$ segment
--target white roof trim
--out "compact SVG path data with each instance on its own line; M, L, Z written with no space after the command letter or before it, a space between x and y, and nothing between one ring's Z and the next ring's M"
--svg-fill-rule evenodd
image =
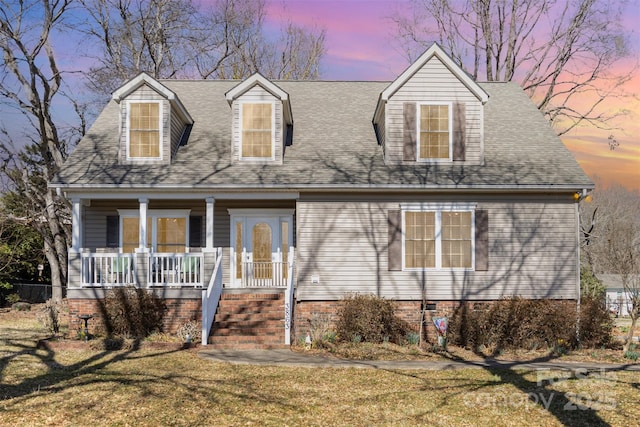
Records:
M417 72L430 60L435 56L484 104L488 101L489 97L487 93L457 64L453 60L437 43L433 43L429 49L428 49L381 93L374 115L374 123L378 122L381 108L389 99L394 94Z
M193 124L194 122L192 118L187 111L175 93L146 73L142 72L112 93L112 98L115 102L119 103L129 95L143 85L149 86L162 96L169 100L171 104L188 124Z
M255 73L237 85L226 93L225 98L230 105L237 99L249 90L255 86L258 85L278 99L283 103L285 119L289 125L293 122L288 93L283 90L274 83L259 73Z

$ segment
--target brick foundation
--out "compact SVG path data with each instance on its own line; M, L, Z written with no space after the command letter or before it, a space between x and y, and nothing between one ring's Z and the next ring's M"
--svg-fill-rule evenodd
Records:
M340 301L298 301L295 306L294 321L294 338L298 340L305 337L311 326L312 319L318 315L327 316L332 327L335 327ZM461 301L440 301L436 302L427 302L428 308L434 308L433 310L429 309L425 312L424 337L429 343L437 343L437 334L432 319L436 317L450 317L457 308L461 305ZM407 322L418 332L420 328L420 319L421 317L422 301L395 301L396 307L396 315Z
M69 313L69 338L75 338L79 330L84 328L84 321L78 318L79 315L89 314L94 317L88 321L88 329L91 334L101 333L105 330L104 325L104 299L68 299ZM189 321L201 322L201 299L179 299L164 299L165 307L163 319L163 332L173 334L185 323Z

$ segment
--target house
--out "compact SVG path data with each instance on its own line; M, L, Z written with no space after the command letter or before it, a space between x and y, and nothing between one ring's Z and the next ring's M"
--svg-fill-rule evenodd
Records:
M610 312L616 316L622 316L626 317L629 316L629 311L632 306L632 299L629 291L625 291L621 275L617 274L598 274L597 276L605 287L606 304Z
M257 73L243 81L158 81L142 73L118 89L51 185L72 202L73 240L69 253L68 298L71 314L95 313L106 289L124 285L144 287L167 301L167 330L173 330L187 318L203 322L203 343L217 343L217 331L229 332L219 312L223 304L247 309L241 321L249 322L271 298L278 301L275 341L288 344L293 337L306 334L309 319L318 313L335 313L337 302L347 293L371 293L398 301L399 313L409 321L418 322L423 302L437 315L463 302L488 301L510 296L571 300L579 297L578 200L594 186L527 96L516 83L478 83L465 73L436 43L392 82L330 81L271 81Z

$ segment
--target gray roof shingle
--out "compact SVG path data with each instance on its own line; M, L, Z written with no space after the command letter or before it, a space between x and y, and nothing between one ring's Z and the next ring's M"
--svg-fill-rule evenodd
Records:
M152 186L172 188L191 187L206 189L273 187L287 189L365 187L413 188L450 187L508 188L543 187L592 188L591 182L540 113L518 85L511 83L482 83L482 88L491 96L485 106L485 164L476 166L420 164L412 165L384 164L381 147L377 143L371 119L380 93L388 86L388 82L281 81L276 83L290 95L294 124L293 144L285 149L284 165L231 164L231 110L223 94L237 85L238 81L190 81L168 80L161 82L178 95L195 122L187 144L180 147L171 165L119 165L117 160L118 138L118 109L115 101L110 101L52 183L55 187L147 187Z

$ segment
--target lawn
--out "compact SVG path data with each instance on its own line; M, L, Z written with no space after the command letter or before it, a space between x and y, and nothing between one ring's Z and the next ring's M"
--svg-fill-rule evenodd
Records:
M365 426L374 425L492 426L497 425L633 425L640 417L639 389L640 374L629 372L592 373L588 378L566 379L566 373L476 369L433 371L271 367L223 364L201 359L194 350L175 350L147 349L123 351L103 351L86 348L50 351L36 348L37 339L45 335L32 314L18 315L14 313L0 313L0 425L27 426L118 425L127 426L190 425Z

